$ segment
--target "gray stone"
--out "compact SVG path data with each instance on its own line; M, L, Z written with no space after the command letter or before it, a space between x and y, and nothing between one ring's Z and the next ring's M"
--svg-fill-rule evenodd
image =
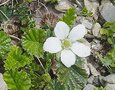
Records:
M90 71L88 65L87 60L85 60L84 63L83 67L86 71L87 75L90 75Z
M115 84L107 84L106 86L106 90L115 90Z
M87 82L89 83L87 84L93 84L94 78L96 78L92 75L93 76L90 76Z
M99 6L99 2L96 0L84 0L84 4L88 11L92 12L95 19L98 19L98 15L96 14L98 14L97 11Z
M56 5L55 4L55 9L61 12L64 12L73 6L71 4L68 0L62 0L57 2L59 3Z
M115 74L111 74L105 77L103 77L103 80L111 84L115 84Z
M87 29L92 29L92 25L93 27L92 23L87 20L83 20L82 23Z
M97 37L101 37L100 36L99 34L101 33L99 33L101 28L101 25L99 23L95 23L92 30L93 35Z
M97 51L100 51L103 47L100 43L100 41L96 39L92 39L94 40L91 42L91 48L95 51L93 52Z
M115 20L115 6L114 6L110 3L106 3L102 5L101 5L99 9L101 15L106 21L110 21Z
M8 90L7 87L7 86L4 80L3 81L3 76L0 72L0 90Z
M88 66L90 70L92 75L97 76L101 74L95 69L95 68L92 64L88 63Z
M112 4L110 0L101 0L101 5L103 5L107 3L111 3Z
M82 90L94 90L96 87L95 86L91 84L87 84L85 88Z

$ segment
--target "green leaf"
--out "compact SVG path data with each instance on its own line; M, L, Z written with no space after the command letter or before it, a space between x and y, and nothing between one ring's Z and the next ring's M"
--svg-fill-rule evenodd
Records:
M43 46L42 48L43 44L44 40L45 42L46 35L46 31L41 29L33 28L29 30L28 30L24 36L22 40L22 45L25 50L28 50L26 51L33 55L36 55L42 57L43 55Z
M9 89L12 90L29 90L29 89L31 85L31 81L28 76L26 72L23 71L11 70L4 73L4 80L5 80L7 84Z
M60 67L58 74L58 78L61 83L61 85L65 86L64 87L64 89L62 90L81 90L83 88L87 81L87 75L85 70L80 67L76 65L75 65L70 68Z
M4 13L7 17L11 17L12 11L10 7L9 6L11 5L7 6L9 5L3 5L5 6L0 6L0 21L8 20L7 19L4 15Z
M0 58L4 56L9 50L10 49L11 41L10 37L5 33L2 31L0 31Z
M70 8L65 14L62 18L61 21L63 21L69 25L69 26L73 25L75 20L76 20L76 15L75 8Z
M32 59L32 57L30 56L28 56L24 53L22 51L18 46L12 46L10 52L9 51L8 56L5 62L5 66L4 64L6 70L14 69L18 68L17 69L21 67L25 67L23 66L28 65L31 63Z
M54 80L52 80L52 82L45 86L44 90L65 90L63 85L61 85L61 83L56 79Z
M100 87L95 88L97 89L93 89L96 90L106 90L106 88Z
M86 16L92 16L93 14L93 13L88 11L86 7L85 6L82 10L81 15Z

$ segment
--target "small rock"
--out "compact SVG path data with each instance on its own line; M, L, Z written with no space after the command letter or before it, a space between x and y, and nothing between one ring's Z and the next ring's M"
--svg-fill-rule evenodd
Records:
M87 60L85 60L84 63L83 67L86 71L87 75L90 75L90 71L88 65Z
M103 77L103 80L111 84L115 84L115 74L111 74L105 77Z
M94 78L96 78L92 75L93 76L90 76L87 82L89 83L87 84L93 84Z
M110 0L101 0L101 5L103 5L107 3L111 3L112 4Z
M95 86L91 84L87 84L85 88L82 90L94 90L96 87Z
M106 86L106 90L115 90L115 84L107 84Z
M99 37L100 35L99 34L101 27L102 26L98 23L95 23L93 27L92 32L94 36Z
M97 11L99 6L99 2L96 0L84 0L84 4L88 11L93 13L94 18L97 20L98 18L97 12L98 13Z
M61 0L57 2L59 3L55 6L55 9L61 12L64 12L72 7L71 3L67 0Z
M94 40L91 42L91 48L95 51L100 51L103 47L100 43L100 41L96 39L92 39Z
M90 70L92 75L96 76L101 75L99 73L92 64L88 63L88 66Z
M83 20L82 23L87 29L92 29L92 25L93 27L92 23L87 20Z
M3 76L0 72L0 90L8 90L7 87L7 86L4 80L3 81Z
M112 3L106 3L102 5L101 5L99 9L101 15L106 21L110 21L115 20L115 6L112 5Z
M34 20L36 24L35 23L36 27L36 28L40 28L40 24L41 18L33 17L33 21Z

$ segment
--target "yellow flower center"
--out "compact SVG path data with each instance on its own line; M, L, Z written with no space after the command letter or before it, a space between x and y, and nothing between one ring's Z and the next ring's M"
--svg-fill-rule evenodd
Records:
M70 40L69 39L65 39L63 42L63 46L64 48L68 48L71 47L72 44Z

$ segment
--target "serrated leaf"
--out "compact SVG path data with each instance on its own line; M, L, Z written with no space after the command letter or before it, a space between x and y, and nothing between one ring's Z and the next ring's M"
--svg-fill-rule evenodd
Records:
M70 8L65 14L62 18L61 21L63 21L69 25L69 26L73 25L74 22L76 18L76 15L75 8Z
M45 90L65 90L63 85L61 85L61 83L56 79L57 80L52 80L52 82L45 86L44 89Z
M41 29L38 29L34 28L29 30L28 30L24 36L22 40L22 44L23 48L29 52L30 54L40 56L42 57L43 53L43 46L42 48L43 44L43 43L45 39L46 35L46 31L45 31Z
M67 68L63 67L62 69L62 67L59 69L58 78L61 83L64 87L64 89L62 90L81 90L83 88L87 81L87 75L85 70L80 67L76 65L72 66L71 68Z
M0 58L4 56L9 50L10 49L11 41L10 37L5 33L2 31L0 31Z
M25 65L29 65L31 63L32 59L32 57L30 56L28 56L24 53L22 51L18 46L12 46L10 52L9 51L8 56L5 62L5 66L4 64L6 70L15 69L19 69L17 68L24 67Z
M4 73L4 80L6 81L7 85L10 90L29 90L29 89L31 85L31 81L28 76L26 72L22 71L12 70L10 70Z

